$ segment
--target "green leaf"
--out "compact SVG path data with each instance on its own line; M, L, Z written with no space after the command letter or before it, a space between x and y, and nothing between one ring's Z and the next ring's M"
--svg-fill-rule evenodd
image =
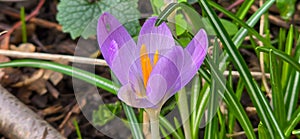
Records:
M103 104L98 106L98 110L93 111L92 118L93 123L96 125L102 126L104 125L115 118L115 115L119 114L121 110L121 104L118 100L116 103L107 104Z
M99 0L94 2L90 2L87 0L61 0L58 6L58 11L57 18L58 22L62 25L63 31L71 34L72 39L82 36L83 38L87 38L91 36L96 34L96 30L97 20L100 15L104 12L108 12L115 16L121 23L125 24L125 26L131 35L137 34L139 26L138 20L139 16L139 12L137 9L137 4L138 0Z
M295 6L296 0L276 0L276 5L278 8L280 12L281 17L286 20L292 17L293 13L294 15L296 4Z
M224 19L220 19L221 22L230 36L231 36L235 35L238 31L238 29L237 25L229 21ZM210 25L205 28L208 29L207 31L209 35L216 35L216 34L208 18L202 18L204 23Z
M184 33L186 28L187 28L187 23L184 18L182 14L179 14L175 15L176 28L176 32L177 36L178 36Z

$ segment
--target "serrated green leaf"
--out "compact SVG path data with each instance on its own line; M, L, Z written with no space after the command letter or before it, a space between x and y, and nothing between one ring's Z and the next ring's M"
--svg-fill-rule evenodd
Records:
M116 114L118 114L121 110L121 104L118 100L116 103L106 104L99 105L98 110L94 111L93 112L92 119L94 124L97 125L102 126L106 124L108 122L114 119Z
M58 11L57 18L58 22L62 25L63 31L71 34L72 39L82 36L83 38L87 38L91 36L96 34L96 30L97 20L100 15L104 12L108 12L115 16L121 23L125 24L125 26L131 35L137 34L139 27L139 23L137 19L141 16L137 8L137 4L138 0L113 0L115 1L107 0L99 0L94 2L90 2L87 0L75 0L71 1L67 0L61 0L58 6Z

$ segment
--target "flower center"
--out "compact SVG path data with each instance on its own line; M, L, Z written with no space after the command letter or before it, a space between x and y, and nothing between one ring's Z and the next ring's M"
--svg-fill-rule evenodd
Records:
M143 82L145 87L147 86L147 83L150 75L153 68L156 64L159 58L158 50L156 50L156 51L153 58L153 63L152 65L151 60L148 53L147 52L146 46L143 44L141 47L140 52L141 62L141 66L143 78Z

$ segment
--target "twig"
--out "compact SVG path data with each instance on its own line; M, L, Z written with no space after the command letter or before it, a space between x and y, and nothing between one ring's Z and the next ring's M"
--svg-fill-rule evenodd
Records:
M40 0L40 1L34 11L27 16L26 15L25 21L27 21L33 17L35 17L38 13L41 8L45 2L45 0ZM0 37L0 40L2 40L6 37L9 37L14 30L18 28L21 24L21 21L20 21L15 24L14 25L6 34ZM3 45L6 46L8 47L8 44L5 44L7 45Z
M260 55L259 60L261 68L262 76L262 82L265 88L267 96L271 96L270 91L270 89L268 85L267 80L265 76L264 58L264 54L265 53L261 52L259 53L259 57ZM260 35L263 35L264 33L264 29L265 15L262 15L260 19L260 24L259 31ZM263 44L260 40L258 43L260 47L263 47ZM263 4L263 0L260 0L259 3L260 6L264 5Z
M96 59L83 57L64 55L53 54L39 53L34 52L36 53L23 52L7 50L0 50L0 55L2 55L17 58L30 58L35 59L50 60L54 61L58 60L62 60L75 63L80 63L97 65L102 66L108 66L105 60L101 59ZM258 78L258 79L262 77L262 73L260 72L251 72L251 75L256 78ZM231 71L232 76L234 77L238 77L240 76L239 72L235 71ZM226 71L223 73L225 77L229 75L229 71ZM270 74L266 73L265 76L268 78L270 78Z
M62 31L62 26L56 23L52 22L42 19L34 17L30 19L29 18L29 22L33 23L39 26L46 28L51 28L51 29L53 28L59 31ZM19 13L15 12L10 8L6 7L1 7L0 12L2 12L2 13L13 17L20 18L20 17Z
M2 31L1 33L0 31L0 36L8 32L6 31Z
M231 134L226 134L226 138L227 136L228 138L240 136L245 134L245 131L240 131L242 132L238 132ZM258 128L255 128L254 131L257 132L258 130Z
M68 121L73 113L80 108L79 107L79 106L76 102L76 104L72 106L72 108L67 114L62 122L59 126L58 129L61 130Z
M236 1L228 7L225 9L228 10L228 11L237 6L243 3L245 1L243 0L238 0ZM223 12L222 14L221 12L218 16L219 18L220 16L220 18L224 16Z
M91 64L105 66L107 66L107 64L105 60L100 59L96 59L81 57L75 56L63 55L55 54L37 53L21 52L17 51L5 50L0 50L0 55L3 55L16 58L30 58L35 59L50 60L54 60L52 61L59 60L64 60L70 62L76 63Z
M270 21L272 23L281 27L283 27L287 29L291 28L290 27L290 24L292 23L289 23L283 20L276 16L270 14L269 13L268 18ZM258 10L258 7L254 5L252 5L250 9L252 10L250 11L254 11L253 12ZM299 26L295 26L299 32L300 32L300 30Z
M252 76L256 78L256 79L260 79L262 76L262 72L250 72ZM231 75L234 77L240 77L240 75L238 71L231 71ZM230 75L229 74L229 71L224 71L223 75L226 76ZM265 73L266 78L270 78L270 74L269 73Z

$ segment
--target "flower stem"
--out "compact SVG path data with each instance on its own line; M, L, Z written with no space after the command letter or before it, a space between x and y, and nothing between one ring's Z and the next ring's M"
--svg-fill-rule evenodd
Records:
M153 109L149 108L144 110L147 112L150 119L150 125L151 135L151 139L160 139L159 124L159 118L160 112L160 108L156 109Z

